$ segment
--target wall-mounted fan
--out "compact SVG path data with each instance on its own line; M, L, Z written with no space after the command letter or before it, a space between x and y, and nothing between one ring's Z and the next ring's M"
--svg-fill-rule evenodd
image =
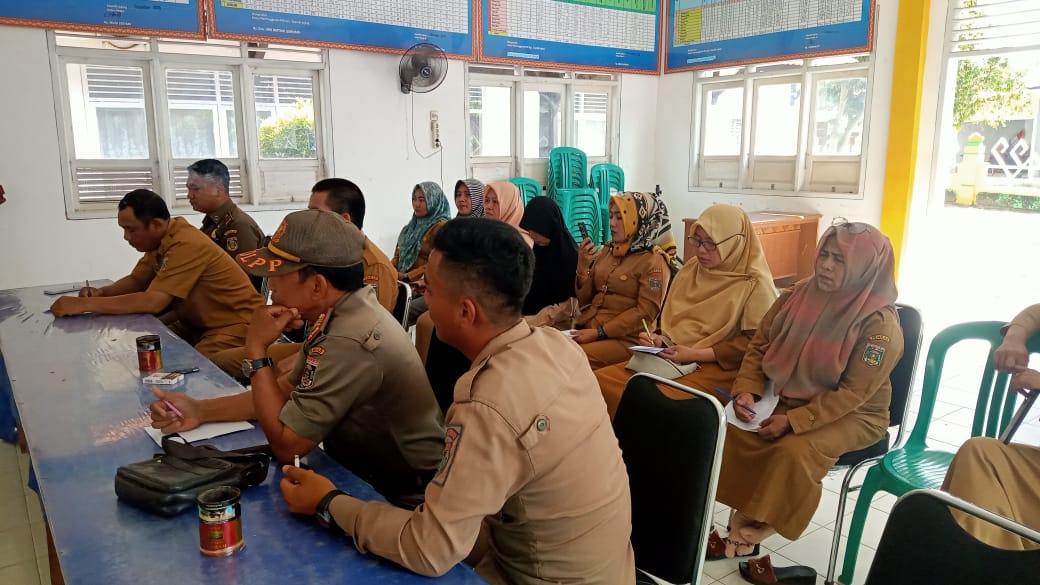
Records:
M444 51L438 46L428 43L420 43L409 48L402 57L399 67L400 89L405 94L412 92L421 93L429 92L437 88L444 80L447 70L447 61Z

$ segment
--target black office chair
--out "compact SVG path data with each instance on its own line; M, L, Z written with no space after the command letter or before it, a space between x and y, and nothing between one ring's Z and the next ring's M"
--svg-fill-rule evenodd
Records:
M407 321L411 300L411 289L410 285L402 281L397 281L398 294L392 314L407 330Z
M951 513L951 507L977 517L1040 545L1040 532L938 490L916 490L904 494L893 507L864 585L915 585L926 583L949 585L1011 584L1020 585L1040 585L1040 550L1014 551L995 548L978 540L959 525Z
M839 495L838 507L825 583L833 583L848 494L859 490L861 485L852 485L853 478L858 471L877 462L892 448L901 444L905 426L903 423L906 418L916 366L923 340L923 329L921 313L915 308L907 305L896 304L904 339L904 353L890 375L892 394L889 409L890 416L889 429L883 438L873 445L859 450L846 453L839 458L836 467L848 467ZM897 429L895 439L890 438L893 428Z
M629 476L632 506L632 541L637 569L637 583L654 583L646 574L674 583L695 583L701 572L711 525L725 433L725 419L720 403L705 393L659 377L639 373L630 378L620 401L613 423ZM659 383L690 394L695 398L676 400L663 394L658 388Z

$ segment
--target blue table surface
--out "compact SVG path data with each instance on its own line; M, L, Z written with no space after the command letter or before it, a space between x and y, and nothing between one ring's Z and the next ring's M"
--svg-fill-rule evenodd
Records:
M150 458L159 449L143 430L149 423L147 408L153 399L148 387L139 382L134 338L145 333L161 335L164 370L196 366L202 371L188 376L179 389L201 399L242 391L241 386L149 315L106 316L87 315L57 319L44 311L55 299L42 293L45 287L0 291L0 343L16 405L40 485L40 493L66 583L115 585L170 581L180 583L324 583L373 582L402 584L432 581L375 556L359 554L348 538L329 534L311 518L289 514L277 485L284 474L273 465L264 484L242 491L242 515L245 549L227 558L211 558L199 554L198 519L193 509L171 519L151 515L118 502L112 482L117 466ZM371 487L316 449L304 460L339 486L364 499L381 499ZM267 442L257 425L253 429L206 441L226 450ZM485 583L472 570L460 564L439 580L448 583Z

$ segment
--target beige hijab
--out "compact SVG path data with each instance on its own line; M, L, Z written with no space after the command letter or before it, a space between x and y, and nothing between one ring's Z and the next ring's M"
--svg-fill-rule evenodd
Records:
M501 217L497 218L511 225L518 230L525 241L529 246L533 246L533 241L527 231L519 227L524 211L522 195L518 187L509 181L502 181L488 184L485 193L485 212L488 192L495 192L499 205L499 213Z
M711 269L701 265L696 256L687 259L685 264L672 281L661 318L661 331L676 343L696 348L707 348L727 339L739 332L756 330L760 321L777 297L776 290L758 238L746 213L738 207L727 205L715 205L706 209L691 227L688 235L693 235L697 227L701 227L717 245L722 261L718 267Z

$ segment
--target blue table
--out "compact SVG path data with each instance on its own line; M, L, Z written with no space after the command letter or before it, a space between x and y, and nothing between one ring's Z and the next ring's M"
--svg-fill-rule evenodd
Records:
M39 482L40 494L66 583L118 585L167 581L179 583L369 583L407 584L430 581L391 563L370 555L360 555L348 538L329 534L312 519L289 514L277 486L283 474L273 465L264 484L242 491L244 550L228 558L209 558L198 553L198 516L190 511L169 520L153 516L118 502L112 482L117 466L146 459L159 450L142 429L150 423L146 410L153 397L138 377L134 338L150 332L161 335L164 369L198 366L202 371L189 375L181 389L200 399L241 391L241 387L150 315L111 316L89 315L56 319L44 311L54 300L37 287L0 292L0 345L17 411ZM341 487L364 499L380 498L371 487L316 449L306 461ZM267 442L257 428L208 441L225 450ZM485 582L469 568L459 565L439 580L447 583L474 584Z

